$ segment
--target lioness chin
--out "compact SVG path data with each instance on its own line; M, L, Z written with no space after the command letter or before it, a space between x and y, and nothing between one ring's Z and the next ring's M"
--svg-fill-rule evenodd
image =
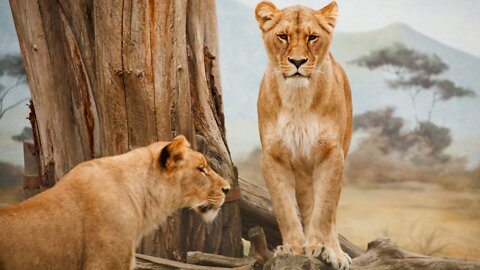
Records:
M222 204L230 187L228 183L211 169L203 155L192 150L187 140L182 136L178 136L171 142L157 142L143 148L139 148L122 155L102 158L81 163L64 176L62 180L52 188L18 205L0 209L0 269L133 269L135 264L135 249L142 236L154 229L176 210L183 207L191 207L208 221L213 220Z
M304 254L316 257L338 269L348 269L351 261L348 255L341 250L335 225L336 210L342 186L344 161L350 144L352 127L352 107L350 86L344 71L329 52L329 47L338 12L337 4L333 2L320 10L314 10L300 6L291 7L280 10L270 2L260 2L256 8L256 15L263 37L269 61L261 83L257 106L262 150L262 172L271 197L273 206L283 239L283 244L277 248L276 254ZM297 215L298 209L301 217Z

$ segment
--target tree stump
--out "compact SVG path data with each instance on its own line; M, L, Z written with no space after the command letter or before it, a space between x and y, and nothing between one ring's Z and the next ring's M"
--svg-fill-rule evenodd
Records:
M218 47L215 0L194 1L164 0L141 1L47 0L11 0L10 4L25 66L33 103L31 120L39 164L42 187L51 187L76 165L85 160L124 153L128 150L155 142L169 140L179 134L186 135L194 148L199 140L210 166L232 184L232 195L238 186L237 175L231 159L226 139L218 60ZM229 197L214 224L206 224L190 210L178 211L158 232L144 240L139 250L150 255L179 260L184 259L187 251L196 250L238 257L242 254L239 202Z

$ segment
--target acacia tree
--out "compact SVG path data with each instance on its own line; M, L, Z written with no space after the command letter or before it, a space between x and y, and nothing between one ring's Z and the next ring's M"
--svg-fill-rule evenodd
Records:
M38 152L42 186L50 187L78 163L96 157L119 154L139 146L143 146L158 140L168 140L178 134L184 134L196 148L204 153L212 167L233 185L233 196L238 185L236 172L231 160L226 140L218 65L217 28L214 1L173 1L155 0L151 1L35 0L10 0L21 50L24 60L33 101L30 119L32 123L34 140ZM154 235L144 240L140 248L141 252L173 259L182 259L186 251L196 250L233 256L242 256L240 217L238 202L232 197L228 197L221 214L212 225L208 225L188 210L178 212Z
M415 115L415 119L418 127L424 122L430 123L433 109L438 101L446 101L455 98L475 96L475 92L470 89L458 86L453 82L447 79L441 79L437 77L450 68L435 54L431 55L419 52L409 48L400 43L396 43L392 46L373 51L369 54L352 61L352 63L365 67L371 70L382 68L393 75L393 79L387 79L387 82L392 89L399 89L407 92L410 98ZM431 103L427 117L423 120L419 119L418 113L416 105L416 100L419 94L427 91L431 91Z
M12 85L6 86L0 83L0 120L2 119L6 112L14 108L23 102L29 99L25 98L15 101L7 106L6 102L6 98L10 92L16 90L18 86L26 83L25 71L22 59L20 55L5 55L0 57L0 76L7 76L16 78L16 82Z

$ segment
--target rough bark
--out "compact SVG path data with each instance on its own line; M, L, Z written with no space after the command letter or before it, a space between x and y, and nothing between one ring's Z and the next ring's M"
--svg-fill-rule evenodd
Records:
M33 101L35 141L40 160L41 183L42 187L50 187L78 163L92 158L119 154L136 147L146 145L158 140L168 140L178 134L183 134L195 145L200 141L208 160L214 169L231 182L233 187L238 186L237 178L226 142L218 65L217 30L214 1L160 0L141 1L127 0L118 1L108 0L103 1L83 0L74 1L58 0L10 0ZM175 214L159 232L143 241L140 251L157 256L181 260L190 249L233 256L242 256L238 200L225 204L220 216L213 225L208 225L188 211L181 211Z
M240 205L242 220L242 234L244 238L249 239L248 234L249 229L258 226L262 227L265 233L269 248L272 249L281 244L281 237L267 190L263 187L259 186L244 178L239 178L239 181L242 193L242 197L240 201ZM353 258L357 257L364 252L346 239L343 236L339 235L340 242L343 250Z

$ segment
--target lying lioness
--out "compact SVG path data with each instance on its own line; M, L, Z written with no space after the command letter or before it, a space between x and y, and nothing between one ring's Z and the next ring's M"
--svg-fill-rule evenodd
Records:
M171 142L157 142L143 148L139 148L122 155L102 158L81 163L73 169L54 187L18 205L0 209L0 269L133 269L135 265L134 255L136 247L143 235L153 230L178 208L191 207L208 221L213 220L218 212L230 187L228 183L211 169L203 155L192 150L187 140L182 136L178 136Z
M276 254L305 254L316 257L340 269L348 269L351 259L341 250L335 225L336 209L342 187L344 162L349 148L352 128L352 106L349 82L342 68L334 59L329 50L338 11L335 1L319 11L297 5L281 10L269 2L260 2L256 8L256 17L263 35L269 61L261 86L257 104L260 135L263 149L262 160L262 171L268 188L283 240L283 245L276 250ZM300 220L297 215L297 208L302 216Z

